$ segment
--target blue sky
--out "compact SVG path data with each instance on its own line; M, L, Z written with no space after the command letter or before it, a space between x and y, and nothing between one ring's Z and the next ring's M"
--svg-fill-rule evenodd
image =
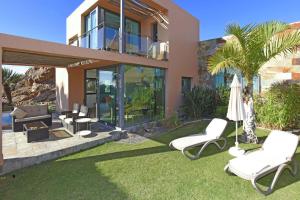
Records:
M225 26L230 23L237 23L241 24L254 23L258 23L271 20L276 20L288 22L300 21L300 0L173 0L178 4L200 20L200 39L204 40L223 36ZM27 37L51 41L56 42L65 43L65 27L66 17L84 0L1 0L0 25L0 32Z

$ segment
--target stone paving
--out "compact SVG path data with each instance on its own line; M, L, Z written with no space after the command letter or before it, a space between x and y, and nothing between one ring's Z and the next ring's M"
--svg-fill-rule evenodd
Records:
M27 139L26 135L22 132L13 132L10 130L3 130L3 154L5 162L3 167L0 170L0 174L4 174L21 168L40 163L45 161L54 159L76 152L86 149L111 141L118 140L122 137L122 133L111 130L108 129L101 124L97 123L92 126L92 135L85 137L81 137L77 135L71 135L71 137L65 138L51 138L51 137L47 140L29 143L27 143ZM50 130L63 130L59 122L54 122Z

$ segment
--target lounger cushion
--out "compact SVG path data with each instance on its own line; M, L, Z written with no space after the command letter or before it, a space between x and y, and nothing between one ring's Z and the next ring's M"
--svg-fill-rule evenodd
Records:
M233 173L242 178L248 180L250 180L258 174L273 167L281 164L285 162L286 162L286 160L278 159L275 157L271 157L265 152L261 150L260 151L256 151L239 157L233 159L229 161L229 170Z
M41 115L43 116L28 117L21 119L15 119L15 122L24 122L37 120L42 119L51 118L51 115Z
M215 139L213 136L207 135L201 135L197 134L199 135L193 135L181 138L176 139L171 142L171 145L175 148L179 150L182 150L187 147L191 147L197 145L201 145L203 143L207 142L207 141Z
M244 179L249 180L260 174L266 170L272 169L277 167L284 163L291 160L295 152L298 145L298 136L295 135L288 132L280 131L272 131L267 138L264 143L261 149L239 157L233 159L229 161L228 169L233 173Z
M215 118L209 123L209 124L205 130L205 132L206 134L211 136L215 138L216 139L218 139L223 133L227 125L227 121L223 119Z
M206 129L205 128L204 134L198 134L185 137L176 139L171 142L170 145L175 148L179 150L182 150L188 147L192 147L200 145L211 140L218 139L221 137L226 127L227 123L227 121L222 119L214 118L209 124Z
M299 139L298 136L288 132L276 130L273 130L269 135L265 141L262 147L269 155L277 157L282 159L291 158L294 154L297 148Z

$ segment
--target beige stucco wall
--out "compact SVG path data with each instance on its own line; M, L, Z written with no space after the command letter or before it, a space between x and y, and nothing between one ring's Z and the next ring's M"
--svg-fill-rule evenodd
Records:
M193 78L193 85L198 84L198 69L197 50L197 46L199 39L199 21L188 13L170 1L164 0L163 5L168 8L169 21L170 21L168 32L169 32L169 65L167 74L166 89L167 87L166 96L167 104L166 111L167 115L170 115L176 111L181 102L181 77L189 77Z
M69 96L69 76L68 72L66 68L56 68L55 74L56 84L56 107L57 111L59 111L68 110L69 108L68 102Z
M189 77L193 78L193 85L198 84L198 70L197 47L199 39L199 21L187 12L179 7L170 0L155 1L143 0L146 1L151 2L163 7L167 10L169 20L168 31L159 26L158 33L159 39L169 43L169 59L167 62L163 61L157 61L155 66L165 68L167 73L166 82L166 115L169 116L176 112L181 102L181 77ZM82 15L92 8L99 4L101 5L102 0L86 0L67 18L67 42L72 37L76 35L81 35L82 31ZM83 94L84 88L83 79L84 70L80 70L76 72L70 71L68 72L69 82L61 81L60 78L64 78L67 76L57 76L57 83L70 84L64 88L68 88L66 96L68 99L68 106L75 102L83 100ZM150 18L146 19L138 19L141 23L141 34L151 36L151 23L153 23L153 19ZM123 55L130 60L126 63L137 64L136 59L141 59L140 57ZM144 59L143 65L152 66L154 61L150 59ZM112 62L115 60L115 56L108 57ZM73 94L73 88L76 88L76 93ZM73 78L79 81L73 81ZM109 5L105 4L106 8ZM131 14L126 13L126 16Z

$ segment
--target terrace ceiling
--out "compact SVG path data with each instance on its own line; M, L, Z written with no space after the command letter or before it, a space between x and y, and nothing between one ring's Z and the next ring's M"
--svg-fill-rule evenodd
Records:
M131 13L141 17L151 17L159 23L164 29L168 29L169 21L167 15L167 10L154 3L150 3L146 1L136 0L125 0L125 10ZM115 6L119 8L120 6L120 0L106 0L110 3Z
M44 66L62 66L60 67L66 66L73 65L76 63L80 63L84 61L84 59L67 57L53 56L34 53L11 51L8 50L3 52L3 63L13 65L23 65Z

